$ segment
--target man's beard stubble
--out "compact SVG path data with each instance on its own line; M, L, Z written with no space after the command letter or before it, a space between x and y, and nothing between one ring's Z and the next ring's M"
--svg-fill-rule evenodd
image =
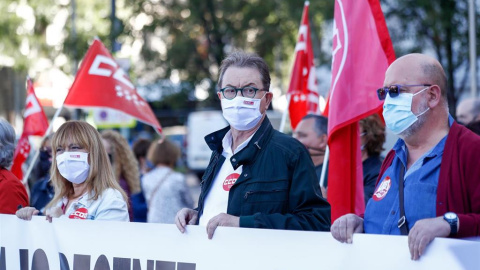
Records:
M424 99L420 105L420 109L419 110L420 112L426 112L422 114L423 115L417 116L418 120L414 123L408 128L404 131L399 134L398 136L403 139L408 138L412 136L418 132L423 126L427 120L426 115L428 112L425 111L429 108L427 102L428 101Z

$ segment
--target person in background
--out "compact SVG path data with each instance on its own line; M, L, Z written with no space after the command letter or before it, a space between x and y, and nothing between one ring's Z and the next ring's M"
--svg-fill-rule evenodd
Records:
M479 121L475 121L470 123L466 125L466 127L476 134L479 135L480 135L480 119Z
M199 199L198 208L194 209L184 208L177 213L176 225L183 234L187 225L199 224L206 227L208 238L212 239L217 226L322 231L328 231L330 227L330 205L322 196L312 160L304 146L292 137L274 130L266 114L267 109L272 101L273 95L270 91L270 76L268 67L265 61L257 55L238 51L232 53L223 60L220 68L217 94L221 103L223 115L230 126L205 136L205 141L212 151L211 159L203 177Z
M150 140L141 138L134 142L132 146L132 150L134 154L139 166L140 178L146 173L150 170L154 168L153 164L150 163L147 158L147 153L150 146L152 142Z
M131 207L133 215L133 222L147 222L148 207L142 185L143 175L155 167L147 160L147 153L151 143L149 139L140 138L133 143L132 150L139 165L140 179L141 187L140 185L141 190L139 193L133 194L130 197Z
M364 193L365 205L367 204L369 199L372 197L383 159L380 155L383 150L383 145L385 141L385 127L380 118L376 113L359 121L361 141L361 149L362 159L363 175Z
M377 186L372 198L368 203L363 218L354 214L348 214L336 219L331 228L332 236L340 242L352 243L353 233L361 233L397 235L408 235L408 246L412 260L418 260L432 240L438 237L446 237L463 238L480 236L480 167L477 163L480 159L480 137L461 125L455 122L449 113L447 98L447 79L442 66L435 58L422 54L409 54L395 60L386 71L384 86L378 89L377 93L380 100L385 100L383 106L383 115L387 127L400 138L385 158L382 165Z
M184 174L174 171L175 164L180 156L180 149L168 139L161 139L152 143L149 149L147 158L155 167L144 175L142 181L142 186L148 206L147 222L152 223L166 223L175 224L175 214L183 208L187 207L191 208L194 204L189 191Z
M9 171L10 166L12 165L15 148L15 132L12 126L4 119L0 117L0 214L13 214L17 211L18 207L23 207L28 205L28 196L24 186L18 178L14 174Z
M325 116L310 114L304 116L295 129L293 137L300 141L307 149L312 160L315 166L315 170L318 180L320 180L321 174L323 167L326 149L328 142L328 120ZM328 174L328 163L327 165L324 182L322 187L322 194L325 199L327 196Z
M138 164L132 151L129 146L127 141L119 132L112 130L105 130L101 132L102 142L110 159L113 169L115 177L128 196L129 199L132 194L140 193L140 176ZM131 208L129 208L130 220L133 221L133 212Z
M480 121L480 98L466 98L459 103L456 109L457 122L463 125L468 125L468 124L476 121Z
M101 140L100 135L91 125L83 121L68 121L63 124L54 135L52 139L52 174L51 178L54 186L55 194L52 200L46 207L45 214L50 221L54 218L84 219L97 220L129 221L129 217L127 205L127 196L116 180L107 154ZM39 214L39 210L33 207L25 207L16 212L17 217L26 220L31 220L32 216Z
M39 156L39 160L36 166L36 172L35 174L37 178L32 188L30 201L30 205L40 211L39 215L44 215L45 206L51 201L54 195L54 190L53 185L50 178L50 172L52 161L52 153L51 140L54 134L50 134L44 138L41 144L40 152Z

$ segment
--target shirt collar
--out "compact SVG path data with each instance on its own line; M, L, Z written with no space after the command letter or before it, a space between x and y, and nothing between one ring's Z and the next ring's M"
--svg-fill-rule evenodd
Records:
M439 155L443 155L443 153L446 141L448 134L443 138L438 143L422 156L422 157L418 159L421 160L423 164L430 159L435 157ZM398 157L402 160L406 161L407 150L406 145L403 139L398 139L398 140L392 149L393 149Z
M246 147L255 134L256 132L254 133L242 143L239 145L238 145L236 149L232 152L231 146L233 141L233 138L231 130L229 130L225 135L222 141L222 145L223 149L224 152L230 155L237 153Z

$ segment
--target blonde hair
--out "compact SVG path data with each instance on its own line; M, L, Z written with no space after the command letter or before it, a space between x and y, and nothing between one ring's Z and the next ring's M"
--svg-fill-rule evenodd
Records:
M159 164L166 165L172 168L174 168L177 161L181 154L181 151L178 146L173 143L167 139L160 139L157 141L152 143L150 147L147 155L147 159L149 160L156 166Z
M97 200L102 193L109 188L117 189L122 194L124 201L128 202L126 194L115 179L105 148L104 148L98 131L88 123L83 121L68 121L61 126L53 136L52 141L52 158L51 175L52 181L55 191L54 199L46 206L49 208L55 206L64 196L69 197L74 194L74 189L72 183L64 178L60 173L57 167L56 157L58 147L66 149L68 143L73 143L77 144L88 151L88 160L90 167L89 173L86 180L87 188L88 192L93 192L92 200Z
M123 176L127 183L131 194L134 194L140 192L140 174L139 169L138 162L133 152L130 148L127 141L119 132L112 130L105 130L101 132L101 137L106 140L109 141L113 149L113 168L115 176L118 182L121 176Z

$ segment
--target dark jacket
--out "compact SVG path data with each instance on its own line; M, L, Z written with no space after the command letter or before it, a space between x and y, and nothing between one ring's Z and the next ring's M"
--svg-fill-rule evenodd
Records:
M480 166L477 165L480 158L480 137L463 126L454 122L451 127L446 141L441 164L437 190L436 211L436 216L441 216L447 212L455 212L458 216L460 226L458 232L454 237L462 238L467 237L480 236ZM383 163L377 183L380 181L383 174L387 168L391 165L395 155L393 150L388 153Z
M378 178L383 159L379 155L375 155L369 157L362 162L363 172L364 195L365 205L367 205L368 201L372 196L375 190L376 182Z
M329 203L322 198L313 163L306 149L301 143L289 136L274 130L266 116L262 124L246 147L230 158L234 170L243 164L243 172L229 191L227 214L240 217L240 227L303 230L309 230L328 231L331 223ZM222 140L230 128L228 127L206 136L205 139L209 147L213 151L210 162L202 179L198 210L201 217L205 199L213 182L225 159L223 155Z
M47 174L36 182L33 187L32 189L30 201L31 202L31 206L39 210L41 215L44 215L44 209L47 204L51 201L54 195L54 189L52 184L51 183L49 174Z

